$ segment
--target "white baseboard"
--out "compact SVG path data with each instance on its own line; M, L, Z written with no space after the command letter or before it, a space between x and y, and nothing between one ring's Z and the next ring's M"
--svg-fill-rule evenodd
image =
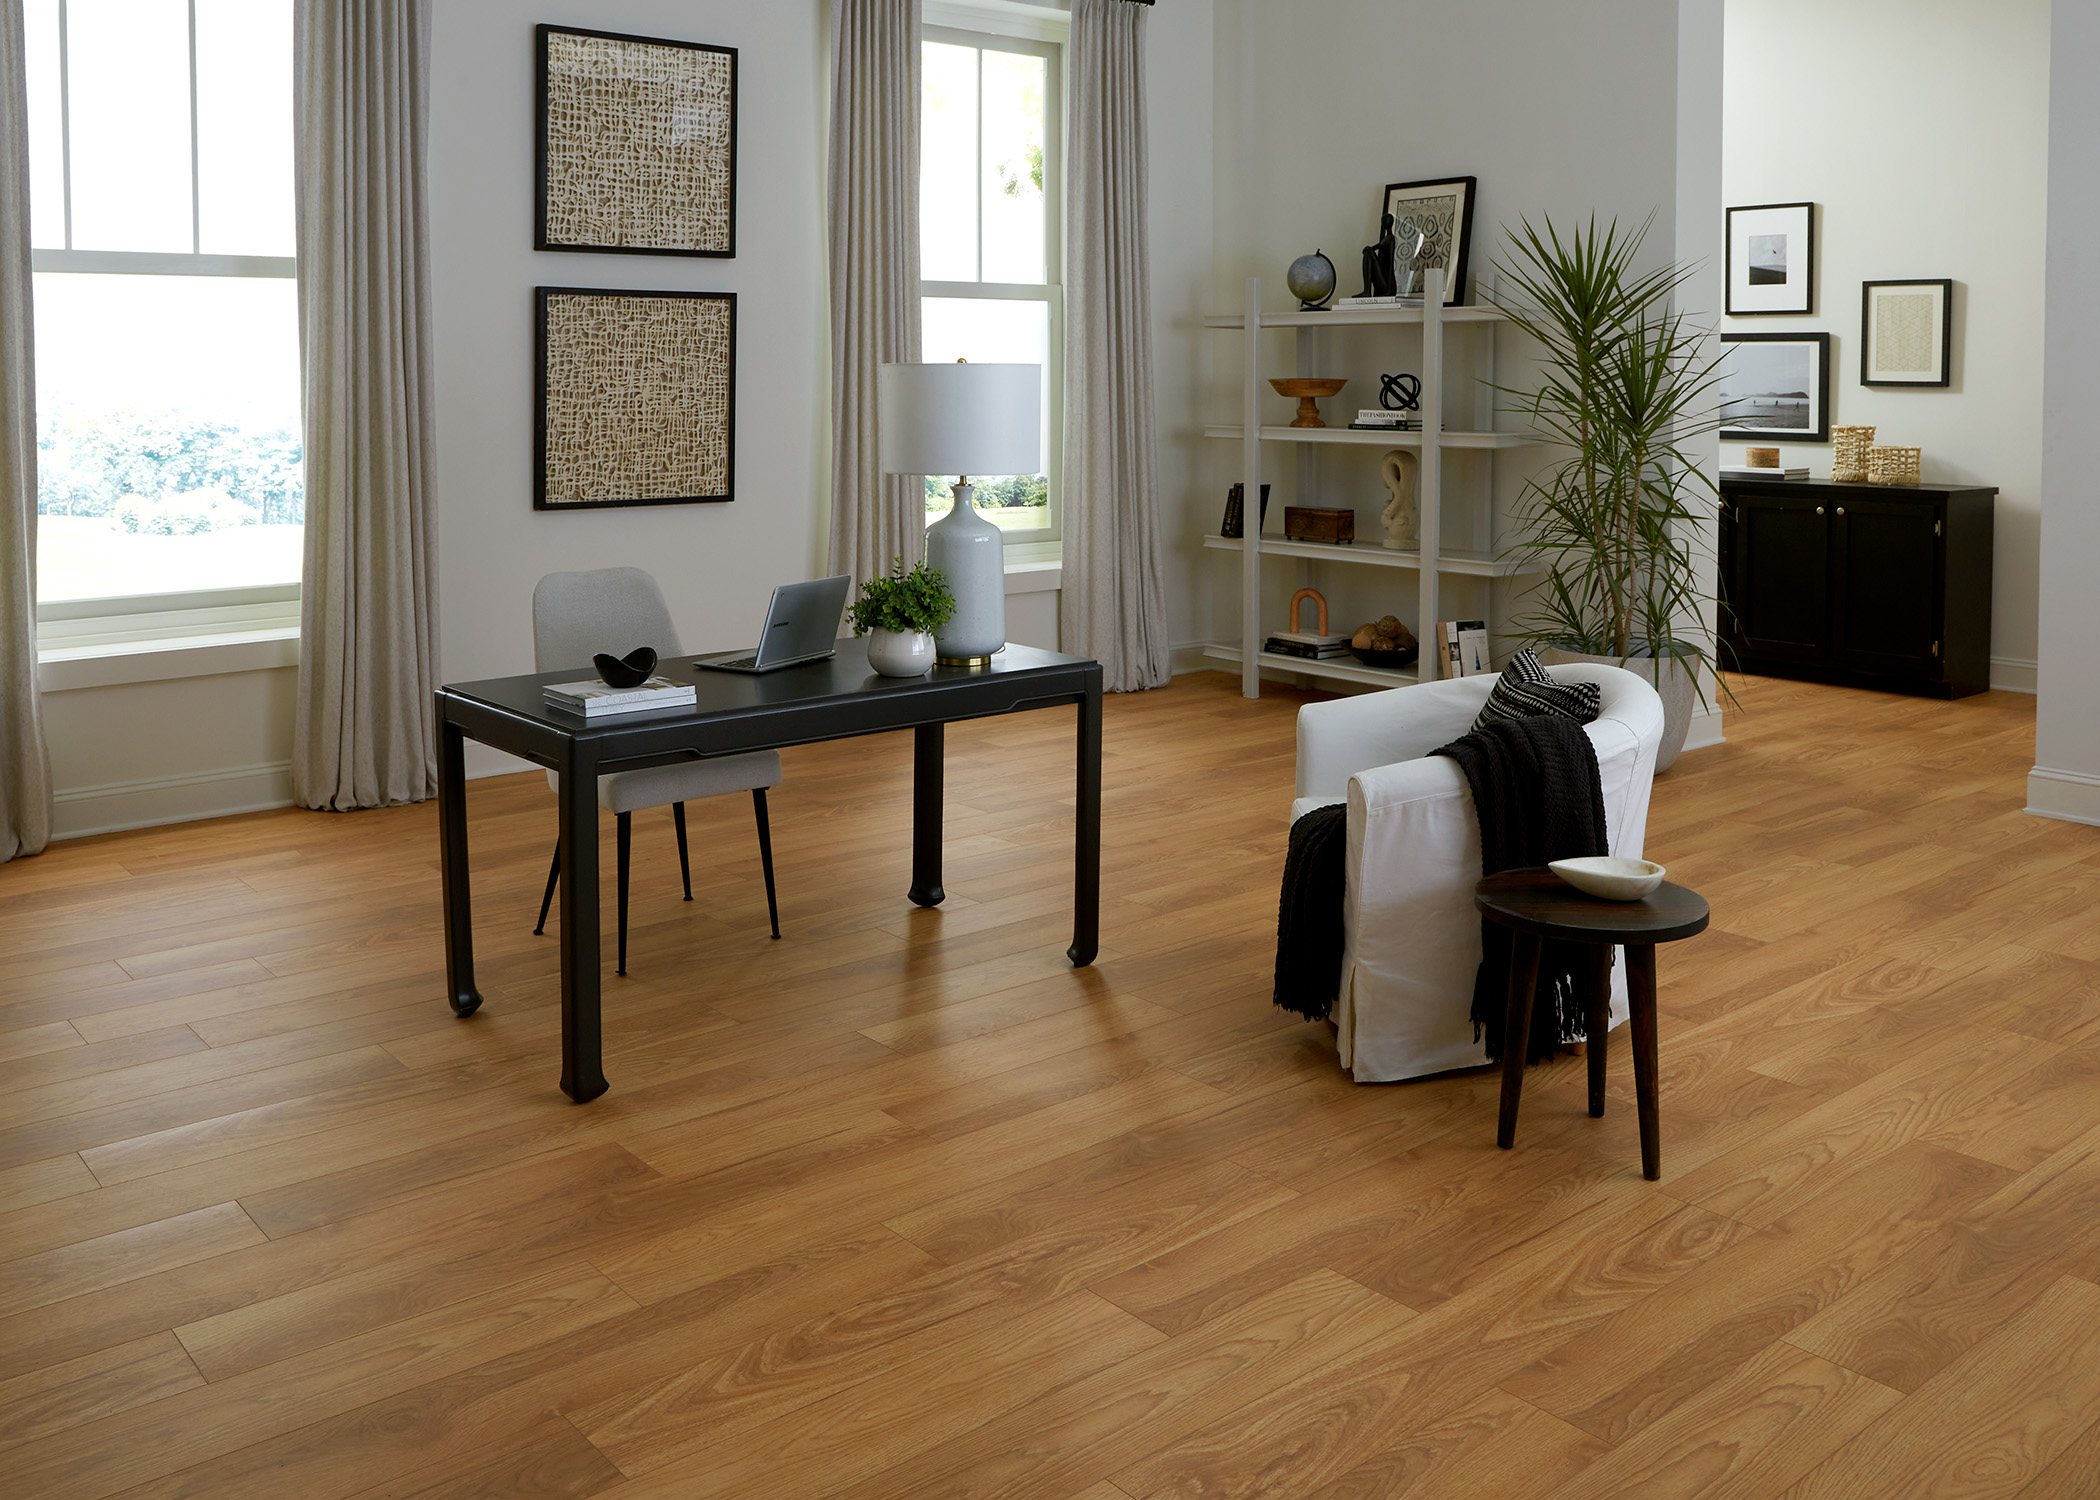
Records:
M1990 659L1989 685L1992 690L2013 691L2032 695L2037 693L2037 662L2033 660L1994 656Z
M1210 642L1199 640L1173 644L1170 648L1170 674L1176 676L1193 672L1227 670L1229 665L1204 657L1204 647Z
M289 761L217 769L179 775L60 789L55 792L54 839L64 839L283 807L292 805Z
M1725 743L1722 710L1718 704L1709 704L1702 707L1695 707L1690 719L1686 738L1682 750L1689 751Z
M2100 776L2036 765L2029 773L2026 812L2034 815L2100 827Z

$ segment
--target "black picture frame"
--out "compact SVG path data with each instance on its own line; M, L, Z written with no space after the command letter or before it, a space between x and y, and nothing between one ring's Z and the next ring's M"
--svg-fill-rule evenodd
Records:
M1464 305L1468 288L1469 263L1475 200L1477 196L1477 176L1464 176L1389 183L1382 189L1377 226L1382 228L1383 214L1394 212L1395 194L1410 195L1416 198L1447 195L1424 190L1446 189L1459 199L1452 252L1447 270L1445 307Z
M535 26L535 249L544 251L663 255L724 259L736 256L739 104L739 49L713 44L543 23ZM727 147L726 242L719 247L697 247L662 244L606 244L551 238L549 229L551 188L549 160L550 104L549 38L555 34L606 41L726 55L729 69L729 117Z
M1830 381L1831 334L1824 332L1786 332L1782 333L1725 333L1720 336L1723 346L1802 345L1812 350L1809 363L1812 389L1808 393L1806 420L1801 426L1745 425L1729 423L1728 414L1729 371L1721 372L1717 393L1723 396L1720 439L1756 442L1829 442L1832 419ZM1790 392L1771 392L1783 400Z
M1810 202L1735 205L1724 209L1724 312L1730 317L1814 315L1816 304L1817 270L1817 204ZM1754 284L1763 272L1752 256L1749 241L1760 222L1802 237L1804 274L1797 280L1787 273L1781 281L1781 293L1760 292ZM1740 246L1738 216L1743 216L1740 232ZM1790 245L1787 270L1791 270Z
M1945 388L1951 386L1952 322L1955 284L1951 278L1925 278L1921 279L1871 280L1862 282L1861 315L1860 384L1878 388ZM1876 356L1885 337L1876 320L1878 290L1893 289L1933 289L1938 298L1935 322L1938 345L1936 362L1929 357L1920 378L1877 371Z
M583 512L644 506L733 502L735 495L737 313L738 294L733 292L589 288L585 287L543 286L535 288L533 423L533 510L540 511ZM721 494L638 496L617 499L573 501L550 498L548 480L550 422L548 417L550 332L549 315L553 300L564 296L600 299L673 299L727 303L727 350L723 416L724 483Z

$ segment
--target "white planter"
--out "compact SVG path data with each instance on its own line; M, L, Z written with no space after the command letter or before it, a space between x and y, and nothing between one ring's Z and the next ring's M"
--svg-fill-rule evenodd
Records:
M867 653L870 665L878 674L896 677L919 676L935 665L936 653L935 636L926 632L896 632L878 628L869 631Z
M1623 661L1616 656L1583 654L1552 646L1544 654L1549 664L1586 663L1623 667L1645 678L1656 687L1664 708L1664 725L1655 768L1658 775L1667 770L1683 748L1697 694L1694 678L1681 659L1671 658L1664 663L1661 681L1657 681L1656 658L1635 657Z

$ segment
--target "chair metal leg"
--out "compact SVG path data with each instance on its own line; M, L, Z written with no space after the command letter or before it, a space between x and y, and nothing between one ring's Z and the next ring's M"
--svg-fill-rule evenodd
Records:
M537 923L533 931L534 935L543 935L545 923L558 885L560 874L560 849L558 841L554 853Z
M684 895L683 899L688 902L693 900L691 888L685 810L682 801L672 803L673 817L680 863Z
M617 900L618 912L617 963L616 974L625 977L628 927L630 850L631 844L631 813L619 813L616 818L617 832Z
M781 938L778 916L766 794L764 788L754 788L753 793L757 830L768 903L772 939Z

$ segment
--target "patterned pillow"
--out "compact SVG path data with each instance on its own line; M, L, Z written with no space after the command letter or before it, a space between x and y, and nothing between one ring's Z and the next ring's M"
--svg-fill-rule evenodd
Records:
M1520 649L1504 670L1472 727L1477 730L1495 722L1536 715L1552 715L1567 718L1583 726L1595 720L1601 711L1601 689L1595 682L1556 682L1529 646Z

